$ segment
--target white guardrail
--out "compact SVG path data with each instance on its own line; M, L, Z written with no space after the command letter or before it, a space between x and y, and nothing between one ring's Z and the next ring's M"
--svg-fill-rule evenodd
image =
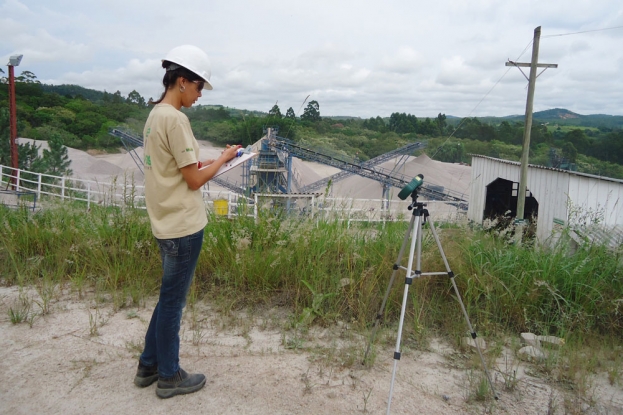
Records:
M309 216L317 219L374 222L399 221L409 221L411 213L407 208L412 200L398 201L394 200L341 198L327 197L320 194L254 194L248 197L226 190L218 191L210 190L205 185L202 191L208 210L229 218L240 215L257 217L262 209L281 209L303 216ZM9 194L0 196L0 204L11 205L19 205L15 202L18 194L27 201L20 204L32 203L31 209L45 207L45 201L56 199L84 202L87 210L92 204L107 206L119 206L145 209L144 185L135 183L132 176L113 176L109 182L57 176L15 169L0 165L0 183L3 190L12 190ZM430 215L435 221L452 222L462 222L466 220L466 211L441 201L418 200L426 204ZM22 197L27 194L31 195L33 200Z

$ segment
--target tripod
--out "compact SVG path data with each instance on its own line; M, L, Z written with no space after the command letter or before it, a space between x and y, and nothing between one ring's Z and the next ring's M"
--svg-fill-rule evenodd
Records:
M378 328L379 323L382 318L391 289L399 269L406 270L405 285L399 322L398 332L394 356L394 362L386 415L390 415L390 410L394 384L397 368L397 364L401 357L400 346L409 287L412 283L414 278L419 278L423 276L446 275L450 278L455 293L475 344L484 370L495 399L498 398L484 360L479 344L476 340L477 336L473 329L454 279L454 273L450 268L432 219L424 203L417 202L417 186L411 194L412 202L407 208L412 211L412 216L395 264L393 266L393 271L378 314L371 335L364 357L363 364L366 364L368 356ZM424 223L428 223L446 268L446 272L421 272L422 234L422 227ZM400 264L409 238L411 240L407 269ZM413 271L414 255L416 263L415 271Z

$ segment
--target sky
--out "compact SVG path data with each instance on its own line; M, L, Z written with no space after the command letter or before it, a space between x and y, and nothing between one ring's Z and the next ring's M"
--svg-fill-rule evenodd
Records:
M374 0L289 0L166 1L158 0L0 0L0 59L6 62L11 54L25 55L15 74L31 70L43 84L73 84L102 91L128 93L136 89L145 99L159 97L163 90L161 61L170 49L183 44L197 45L210 56L213 91L205 91L198 104L217 105L268 112L276 103L284 114L290 106L298 116L312 99L319 103L321 116L387 117L397 111L424 117L435 117L440 113L456 117L525 115L529 68L505 67L505 61L531 62L534 28L541 27L539 63L559 64L538 75L533 111L562 108L581 114L623 115L623 2L619 0L550 0L546 1L456 0Z

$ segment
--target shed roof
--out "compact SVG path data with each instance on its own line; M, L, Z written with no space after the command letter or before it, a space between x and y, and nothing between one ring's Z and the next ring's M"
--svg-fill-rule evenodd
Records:
M565 173L578 176L592 178L601 180L610 181L618 183L623 184L623 180L604 176L601 176L584 173L556 168L538 165L529 164L529 167L534 168L553 171L558 172ZM501 159L475 154L468 154L473 157L487 159L496 161L501 163L515 165L519 166L522 164L519 162Z

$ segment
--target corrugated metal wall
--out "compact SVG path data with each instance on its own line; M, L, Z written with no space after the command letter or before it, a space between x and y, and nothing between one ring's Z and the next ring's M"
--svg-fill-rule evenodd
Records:
M588 219L595 218L602 224L610 226L619 225L623 225L623 184L611 181L601 180L588 177L576 176L570 177L569 193L572 203L571 210L578 209L582 211L585 215L589 215Z
M599 220L601 225L611 226L623 224L623 180L608 179L562 170L536 166L529 166L527 187L539 204L537 226L537 239L544 241L551 236L556 224L562 222ZM472 172L468 218L476 223L482 223L485 207L487 185L499 178L515 182L519 181L520 163L474 155L472 159Z

